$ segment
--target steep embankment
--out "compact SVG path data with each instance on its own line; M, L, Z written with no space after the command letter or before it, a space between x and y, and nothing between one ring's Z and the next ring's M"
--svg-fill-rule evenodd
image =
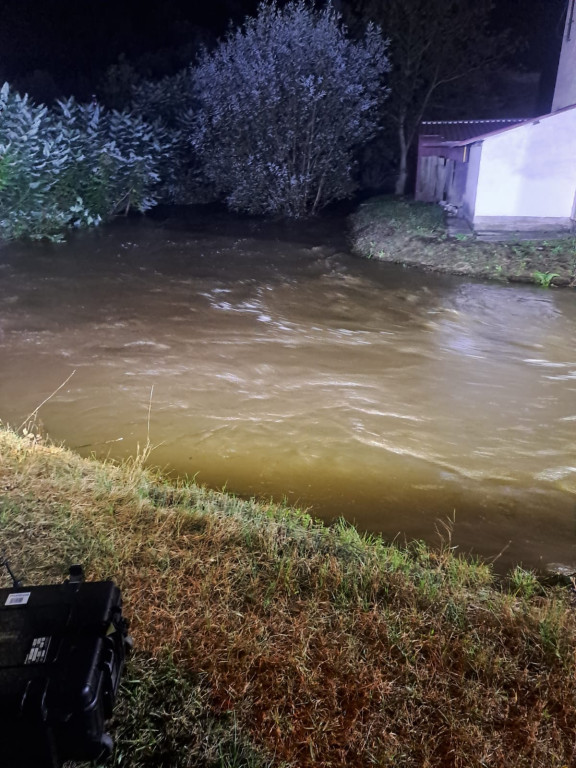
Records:
M327 528L296 511L239 499L190 485L173 484L134 461L119 466L85 459L35 438L0 429L0 536L14 567L30 583L60 581L70 562L83 562L90 578L115 578L121 585L136 647L121 694L115 720L116 764L124 766L368 766L512 766L557 767L573 764L576 721L576 617L569 589L543 589L531 574L516 568L505 585L497 581L489 567L457 558L447 546L435 552L418 543L403 549L361 536L347 524Z

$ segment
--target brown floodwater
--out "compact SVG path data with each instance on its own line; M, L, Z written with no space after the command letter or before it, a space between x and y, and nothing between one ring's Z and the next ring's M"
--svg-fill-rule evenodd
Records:
M74 371L69 382L40 408L39 417L48 435L83 453L125 458L151 439L153 464L239 494L286 500L328 520L341 516L389 538L436 540L443 522L453 521L452 544L507 565L516 561L535 567L552 561L576 565L576 298L573 292L497 284L425 273L352 257L347 248L342 217L333 215L313 224L275 224L199 211L157 221L123 221L98 231L76 235L67 245L9 245L0 250L0 420L16 427Z

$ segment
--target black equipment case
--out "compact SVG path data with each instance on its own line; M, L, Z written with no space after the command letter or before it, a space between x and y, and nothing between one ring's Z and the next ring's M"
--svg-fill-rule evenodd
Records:
M106 732L106 722L111 715L127 652L132 646L122 614L121 591L112 581L84 582L81 566L72 566L69 579L64 584L0 589L0 768L59 768L65 760L105 760L112 752L112 739Z

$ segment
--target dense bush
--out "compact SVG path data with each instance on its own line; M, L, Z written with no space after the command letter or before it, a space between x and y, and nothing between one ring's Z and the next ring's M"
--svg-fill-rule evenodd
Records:
M204 51L192 73L195 96L198 102L191 129L191 142L199 155L204 172L232 209L254 213L277 214L293 217L314 213L331 201L349 195L354 186L352 178L353 151L376 132L378 108L386 93L381 77L389 69L385 43L376 28L370 26L361 40L353 41L347 38L337 15L330 8L316 13L302 0L295 0L281 9L274 0L260 6L256 17L247 19L243 27L229 33L213 52Z
M161 201L166 203L185 204L206 202L215 197L213 186L203 174L197 157L189 141L189 126L194 118L194 102L190 69L186 68L176 73L156 81L143 79L132 87L130 105L130 113L140 115L145 121L161 125L171 140L171 153L165 153L159 169L161 182L158 192Z
M131 88L130 106L131 110L140 115L146 120L150 122L160 119L167 127L178 129L182 127L189 116L193 106L192 84L190 71L187 67L173 75L167 76L157 80L142 79Z
M22 237L60 239L67 228L95 225L116 213L135 209L144 212L156 203L155 190L159 181L158 168L171 148L171 139L161 127L150 125L140 118L124 112L105 111L97 104L80 105L72 99L58 103L54 109L32 103L28 96L21 96L5 84L0 91L0 237L7 239Z

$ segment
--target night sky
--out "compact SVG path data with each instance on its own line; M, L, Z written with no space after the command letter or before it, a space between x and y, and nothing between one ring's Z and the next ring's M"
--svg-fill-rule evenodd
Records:
M201 42L209 44L225 33L230 19L237 23L257 8L258 0L83 0L0 0L0 77L13 83L22 91L45 93L45 98L73 93L80 98L89 98L101 82L107 67L117 62L120 54L138 65L139 70L154 77L172 73L190 61ZM545 85L554 75L562 30L559 20L567 0L496 0L494 23L496 28L511 26L526 42L511 64L523 69L542 72Z
M169 74L187 63L200 43L209 43L225 33L230 19L239 22L257 7L257 0L160 0L153 2L142 0L0 0L0 74L3 80L27 85L36 70L36 78L51 76L58 89L85 97L90 95L110 64L117 62L119 55L124 54L128 60L136 62L154 76Z

